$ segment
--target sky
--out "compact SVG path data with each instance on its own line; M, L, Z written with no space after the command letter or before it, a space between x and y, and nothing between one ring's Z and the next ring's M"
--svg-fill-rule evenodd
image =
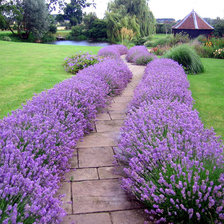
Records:
M217 17L223 18L224 20L224 0L170 0L150 0L149 3L149 7L153 14L155 18L173 18L176 20L182 19L187 15L194 9L201 17L206 18L211 18L215 19ZM91 12L89 11L95 12L99 18L103 18L105 12L107 8L107 5L110 0L95 0L96 5L96 9L92 8L89 8L84 11L89 12Z

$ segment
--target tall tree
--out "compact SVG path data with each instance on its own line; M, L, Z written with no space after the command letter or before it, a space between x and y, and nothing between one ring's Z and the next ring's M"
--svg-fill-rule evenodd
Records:
M0 9L1 16L0 19L1 20L0 24L5 24L6 28L12 31L12 33L17 34L13 31L16 29L19 36L23 38L27 39L31 32L34 36L34 38L39 39L48 31L49 21L49 16L45 1L43 0L11 0L9 1L5 0L1 0Z
M44 0L24 0L24 14L23 18L25 35L28 35L24 37L28 37L30 33L32 33L36 39L41 39L48 30L50 21L49 14L47 9L46 4Z
M135 17L135 22L139 27L140 35L143 36L147 36L155 32L155 20L153 15L148 6L148 0L113 0L115 1L109 3L108 6L108 11L106 14L106 16L109 21L109 23L112 23L111 17L115 18L113 17L119 18L120 22L125 16L131 20L131 18ZM129 26L130 27L125 27L133 30L131 26L131 22L128 22ZM132 18L132 25L134 20Z
M73 26L74 26L81 23L82 21L83 13L83 9L92 5L95 6L94 0L92 0L92 2L91 3L86 0L70 0L72 1L68 4L66 4L66 7L64 9L64 19L70 21L70 25Z

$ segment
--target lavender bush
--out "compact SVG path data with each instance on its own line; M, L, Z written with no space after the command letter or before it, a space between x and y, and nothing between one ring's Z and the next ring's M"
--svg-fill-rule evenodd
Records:
M126 46L122 45L110 45L108 46L107 46L99 50L98 55L99 56L114 58L115 59L120 58L121 55L126 54L128 50Z
M135 46L131 48L130 48L127 53L126 60L129 62L139 65L145 65L149 63L151 61L157 57L154 54L150 53L149 53L148 49L144 46Z
M187 75L185 73L183 68L176 62L170 59L156 59L147 65L143 79L137 87L133 98L132 105L138 106L142 102L146 101L149 102L155 99L168 99L171 101L178 99L179 101L189 105L192 105L193 100L191 94L192 93L188 90L189 86L189 83L187 79Z
M64 67L66 71L70 73L75 74L80 70L81 70L91 65L93 65L102 61L103 59L102 57L98 57L94 55L90 55L87 51L87 53L85 53L79 52L81 53L77 53L77 54L70 57L65 58Z
M15 111L9 116L0 121L0 223L59 223L65 214L61 207L61 202L55 195L58 189L60 178L69 168L68 162L72 155L76 144L79 139L92 128L92 121L95 119L97 111L105 106L110 95L118 93L122 90L131 78L131 73L122 61L110 59L90 67L79 72L76 77L73 77L55 86L54 88L37 95L19 110ZM121 78L123 84L118 84Z
M188 87L186 76L181 67L171 60L159 59L148 64L143 80L135 91L135 97L131 104L129 113L122 129L122 133L116 158L125 166L124 170L127 176L123 180L122 186L125 189L145 204L147 213L150 219L156 223L223 223L224 217L224 169L223 144L212 130L205 129L199 118L197 111L192 109L192 100L190 92L186 91ZM173 79L174 91L169 84L171 76ZM166 85L162 83L168 83L166 90L167 98L162 90ZM157 83L149 80L155 80L158 77ZM147 94L143 94L144 90Z

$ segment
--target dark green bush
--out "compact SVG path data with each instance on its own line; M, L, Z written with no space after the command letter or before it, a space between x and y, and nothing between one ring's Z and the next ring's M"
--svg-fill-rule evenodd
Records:
M56 40L55 34L54 36L52 33L48 33L44 35L42 39L42 41L43 43L52 42Z
M94 40L105 39L107 39L107 25L106 21L98 19L95 19L92 24L91 28L88 30L87 31L87 37Z
M204 67L200 59L200 58L194 50L188 45L180 45L178 46L173 48L164 55L165 58L169 58L174 60L181 64L187 73L194 74L200 73L204 71Z
M86 40L87 38L87 36L85 34L85 28L83 24L78 25L74 26L73 26L71 31L69 35L69 39L74 40Z

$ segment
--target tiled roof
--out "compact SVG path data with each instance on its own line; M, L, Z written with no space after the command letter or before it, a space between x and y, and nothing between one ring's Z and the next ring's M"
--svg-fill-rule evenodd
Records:
M211 26L203 19L193 10L190 14L189 14L182 20L172 27L174 29L203 29L210 30L215 29Z

